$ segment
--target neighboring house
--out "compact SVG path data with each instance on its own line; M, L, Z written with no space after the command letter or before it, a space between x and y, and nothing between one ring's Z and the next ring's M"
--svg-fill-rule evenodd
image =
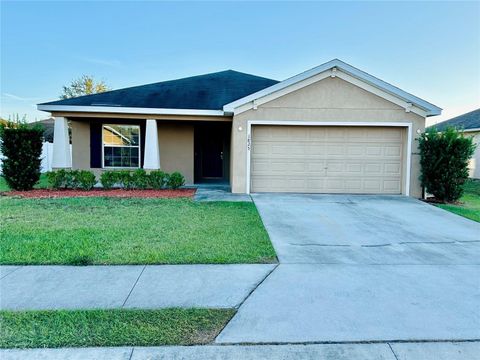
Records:
M129 168L162 169L167 172L181 171L189 184L208 182L229 183L234 193L268 192L347 193L403 194L418 197L423 195L419 181L420 167L415 134L424 130L426 117L441 114L440 108L336 59L280 82L231 70L117 90L91 95L39 104L37 109L50 112L55 118L54 167L91 169L98 173L104 169ZM71 123L73 154L70 162L67 118Z
M43 120L37 121L30 123L30 126L40 126L45 131L43 132L44 138L44 142L51 143L53 143L54 129L54 123L55 119L53 118L49 118Z
M439 131L444 131L448 127L452 127L462 131L465 135L473 137L473 141L477 146L476 150L469 164L470 173L470 177L480 179L480 109L478 109L465 114L464 114L443 122L437 124L431 128L435 127Z

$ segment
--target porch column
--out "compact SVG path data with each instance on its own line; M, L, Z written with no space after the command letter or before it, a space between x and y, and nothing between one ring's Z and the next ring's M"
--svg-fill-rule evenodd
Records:
M160 169L160 154L158 138L157 122L156 119L147 119L146 122L145 147L144 152L144 164L143 168L146 169L155 170Z
M69 137L68 122L66 118L62 117L55 117L54 124L54 140L53 144L52 165L52 169L59 168L71 168L72 164L71 161L70 144Z

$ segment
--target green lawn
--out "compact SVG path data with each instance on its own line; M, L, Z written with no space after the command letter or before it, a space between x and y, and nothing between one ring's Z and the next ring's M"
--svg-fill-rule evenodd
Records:
M26 199L16 197L0 196L0 206L2 217L0 223L0 264L69 264L76 265L99 264L178 264L201 263L267 263L276 261L274 250L254 204L243 202L195 202L189 199L151 199L89 198Z
M46 174L42 174L41 173L39 182L35 185L35 188L46 188L48 187L48 183L47 179ZM0 192L9 191L10 189L5 180L3 176L0 176Z
M459 204L442 204L437 206L454 213L465 217L475 221L480 222L480 180L469 180L465 186L465 192L460 200Z
M52 348L61 347L144 346L204 344L212 342L218 334L235 313L234 309L174 309L148 310L91 310L69 311L30 311L22 312L0 311L0 348Z

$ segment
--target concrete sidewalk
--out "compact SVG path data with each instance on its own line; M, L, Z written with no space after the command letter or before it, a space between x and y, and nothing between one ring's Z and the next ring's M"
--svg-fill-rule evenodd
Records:
M166 265L144 266L86 266L82 267L68 266L0 266L0 310L74 309L115 308L143 308L192 307L230 308L237 307L264 278L275 268L275 264L249 264L245 265Z
M212 346L182 346L160 347L130 347L108 348L77 348L55 349L7 350L0 350L0 359L5 360L19 360L23 359L36 360L44 359L59 360L94 360L99 359L122 360L142 360L179 359L206 360L210 359L251 360L273 359L280 360L350 360L355 359L372 360L480 360L480 342L437 342L435 343L387 343L365 344L322 344L300 345Z
M480 289L479 285L480 267L473 265L403 265L363 265L281 264L261 284L242 305L236 314L216 339L216 343L276 343L393 341L447 340L455 341L480 339Z

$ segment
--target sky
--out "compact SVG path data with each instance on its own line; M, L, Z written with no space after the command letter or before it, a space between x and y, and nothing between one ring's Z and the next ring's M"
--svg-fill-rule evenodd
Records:
M237 2L83 1L0 1L1 22L0 69L0 115L4 118L17 114L33 121L46 118L49 114L36 110L36 104L58 98L64 85L86 73L106 82L109 87L114 89L231 69L279 80L285 79L336 57L444 109L442 115L428 119L428 125L480 107L480 2L271 2Z

